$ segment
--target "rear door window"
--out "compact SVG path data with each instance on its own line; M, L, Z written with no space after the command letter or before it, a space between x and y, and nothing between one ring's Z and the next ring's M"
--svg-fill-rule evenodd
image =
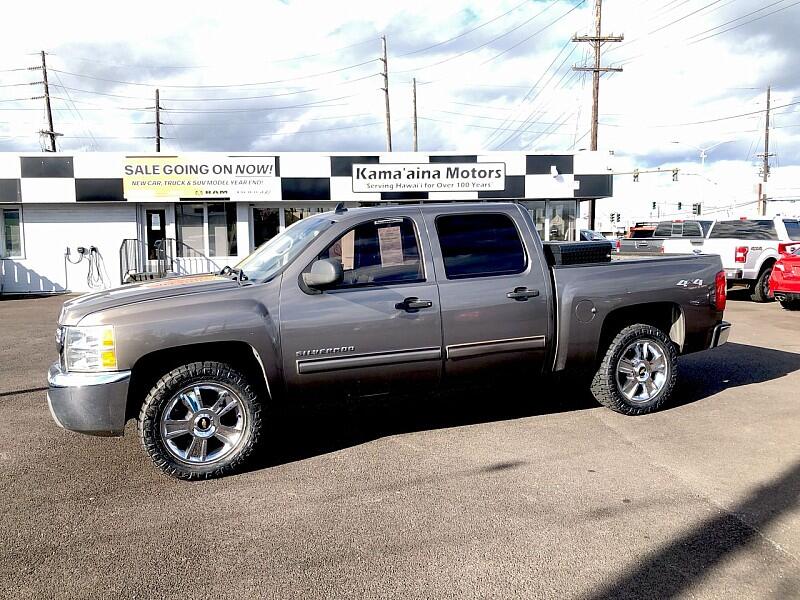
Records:
M673 234L673 224L670 222L665 222L659 224L655 230L654 237L671 237Z
M777 232L773 221L759 220L734 220L732 221L717 221L713 227L709 236L710 239L737 239L760 240L778 240Z
M800 241L800 221L793 219L784 219L783 222L787 232L788 239L794 241Z
M682 233L683 237L703 237L703 233L701 229L700 224L696 222L687 222L683 224L683 228Z
M466 214L444 215L437 217L435 223L447 278L454 279L514 274L523 272L526 268L526 256L522 241L513 220L506 214Z

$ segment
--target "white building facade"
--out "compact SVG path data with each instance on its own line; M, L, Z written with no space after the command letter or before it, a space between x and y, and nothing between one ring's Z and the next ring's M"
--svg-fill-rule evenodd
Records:
M574 239L581 226L581 201L612 196L613 179L604 154L592 152L554 155L501 152L468 155L393 152L357 155L342 153L185 153L181 155L101 153L58 154L48 153L0 154L0 294L82 292L111 287L134 280L176 274L207 272L237 263L254 249L303 216L333 209L339 201L350 207L397 203L512 200L526 205L544 239Z

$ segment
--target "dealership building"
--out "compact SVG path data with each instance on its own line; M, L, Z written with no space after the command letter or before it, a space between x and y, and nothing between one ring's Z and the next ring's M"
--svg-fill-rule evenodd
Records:
M450 153L394 152L356 155L344 153L184 153L180 155L104 153L0 153L0 293L28 293L81 292L116 286L131 281L178 274L207 272L232 265L286 227L310 214L333 209L339 201L350 207L405 203L511 200L522 204L531 214L544 240L575 239L577 230L586 225L584 201L611 196L613 180L606 153L540 154L504 152L464 155Z

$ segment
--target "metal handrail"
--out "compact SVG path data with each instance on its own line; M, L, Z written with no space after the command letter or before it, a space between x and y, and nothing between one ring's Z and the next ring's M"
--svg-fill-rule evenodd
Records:
M120 249L120 282L125 283L135 280L137 275L145 274L152 278L165 278L169 272L184 275L206 273L219 271L220 267L215 261L186 243L170 238L165 238L154 243L155 259L149 259L147 245L143 240L131 239L123 239Z

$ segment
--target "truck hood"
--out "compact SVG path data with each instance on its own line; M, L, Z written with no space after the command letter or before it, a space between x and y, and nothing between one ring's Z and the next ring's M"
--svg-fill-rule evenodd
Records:
M76 325L85 316L96 312L144 301L151 301L175 296L223 290L227 288L237 288L239 284L230 278L212 274L205 274L163 279L126 285L97 292L85 294L64 303L59 319L60 325Z

